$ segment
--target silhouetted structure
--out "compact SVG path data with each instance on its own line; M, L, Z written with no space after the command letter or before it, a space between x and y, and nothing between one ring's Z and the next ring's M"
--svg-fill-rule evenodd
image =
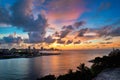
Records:
M51 55L58 55L61 53L57 53L55 54L51 52L52 53L46 53L48 52L42 53L44 52L40 53L40 52L42 48L42 51L53 51L50 49L43 49L43 47L41 47L41 49L36 49L34 46L32 50L30 46L29 45L27 49L20 49L12 48L11 50L7 49L0 49L0 59L6 59L10 58L8 59L13 58L27 58L41 56L46 55L44 56ZM57 49L56 48L56 50L57 50Z

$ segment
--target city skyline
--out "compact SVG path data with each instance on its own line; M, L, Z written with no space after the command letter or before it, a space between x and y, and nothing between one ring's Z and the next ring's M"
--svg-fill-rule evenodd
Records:
M103 0L99 1L95 0L11 0L13 1L7 0L0 0L0 48L11 48L15 47L16 48L26 48L29 46L37 48L45 47L46 48L55 48L64 50L68 50L91 49L103 49L120 48L120 21L119 0Z

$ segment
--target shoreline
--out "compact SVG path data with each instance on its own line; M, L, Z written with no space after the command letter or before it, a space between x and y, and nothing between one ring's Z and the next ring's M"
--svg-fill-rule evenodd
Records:
M28 54L20 56L21 55L0 55L0 60L4 59L8 59L19 58L31 58L43 56L47 56L60 55L62 53L39 53L41 54L33 55L28 55Z
M71 69L69 69L68 73L57 76L56 77L53 73L52 75L50 74L40 78L35 79L38 80L96 80L95 78L103 71L107 69L111 69L120 68L120 61L119 63L120 59L120 50L118 49L112 49L114 50L108 53L110 54L106 55L105 55L101 57L97 56L99 57L96 57L93 59L87 62L93 63L91 67L90 68L88 67L83 63L82 63L78 66L77 67L76 71L74 71ZM114 76L116 75L112 76L112 77L116 77ZM110 74L109 72L107 75ZM103 79L106 80L108 79ZM117 80L119 79L114 79Z

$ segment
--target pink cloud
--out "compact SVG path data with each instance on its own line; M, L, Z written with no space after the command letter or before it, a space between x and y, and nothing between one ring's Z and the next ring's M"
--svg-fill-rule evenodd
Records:
M56 0L52 1L50 4L49 3L47 7L49 10L47 14L48 19L50 19L52 21L57 21L55 20L62 21L75 20L76 19L83 14L86 10L85 6L85 2L82 0Z

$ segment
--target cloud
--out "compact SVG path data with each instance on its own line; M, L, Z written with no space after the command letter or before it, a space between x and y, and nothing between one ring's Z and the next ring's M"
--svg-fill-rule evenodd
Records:
M29 33L29 39L24 39L24 42L27 43L35 43L44 42L48 44L54 43L56 40L57 39L53 39L52 36L49 35L48 37L43 37L41 34L40 36L38 31L38 33L36 32L33 32Z
M67 25L69 26L64 26L62 27L62 31L56 33L55 35L60 37L60 39L66 37L69 33L73 31L74 29L72 25Z
M53 36L48 36L48 37L44 39L44 42L48 43L48 44L56 42L54 41L56 40L51 37Z
M112 29L112 26L107 26L103 27L99 30L97 32L101 38L102 35L103 36L108 36Z
M59 21L64 20L65 21L70 20L74 20L78 18L80 16L86 11L85 2L84 0L53 0L47 5L48 11L48 18L53 21L57 21L55 20Z
M108 40L114 39L111 37L109 37L104 39L107 41Z
M120 27L115 27L114 29L114 26L110 25L112 26L106 26L102 28L99 30L97 30L98 35L99 33L99 37L105 36L103 37L111 36L115 37L116 36L120 36Z
M74 40L69 40L65 43L67 44L71 44L73 41Z
M72 31L69 30L64 30L60 32L60 38L64 38L65 37Z
M35 21L34 16L32 12L33 2L33 0L21 0L17 2L12 6L13 16L13 25L16 26L21 27L27 32L34 31L38 31L42 33L44 32L47 25L47 19L45 19L45 17L40 14L39 13L37 17L38 17Z
M74 25L77 29L78 28L86 24L86 22L84 21L78 21L80 22L75 22Z
M90 30L89 28L89 32L85 33L84 36L84 37L93 38L97 36L98 36L98 34L94 32L90 31Z
M8 10L4 9L6 8L0 7L0 24L10 24L11 22L10 18L11 18L10 14L9 14Z
M73 25L69 25L67 26L63 26L62 28L62 32L61 30L59 34L60 38L64 38L65 37L70 33L73 31L74 31L74 29Z
M65 44L65 41L61 40L62 39L57 39L57 43L60 44Z
M120 36L120 27L116 27L118 28L112 29L112 31L108 34L114 37L115 36Z
M69 33L75 32L74 29L75 31L74 25L75 27L74 23L73 25L67 25L66 27L66 25L61 28L62 30L59 32L55 32L53 35L53 36L58 37L61 39L61 38L65 38L68 34L69 36ZM85 30L87 31L88 29L87 27L87 29L83 30L85 29L83 29L79 31L78 30L79 36L81 35L85 35L83 34L81 34L85 32ZM82 21L80 22L76 22L76 26L80 25L78 26L80 26L84 24L84 22ZM82 31L84 30L84 32Z
M72 25L67 25L69 26L63 26L62 29L71 30L73 30L74 29Z
M28 34L29 38L29 42L32 43L37 43L42 42L44 38L44 34L40 34L40 32L29 32Z
M56 38L59 38L60 37L60 33L56 31L55 34L54 32L52 36Z
M5 28L12 27L12 26L7 24L1 23L0 26L0 28Z
M0 25L1 23L8 24L14 26L18 27L16 28L21 28L26 32L28 32L29 38L30 40L29 41L34 43L35 40L35 43L41 41L43 40L41 39L43 39L46 32L45 30L48 25L47 20L42 14L38 14L36 20L34 16L34 15L32 11L33 11L33 5L34 7L33 0L18 0L14 5L13 3L13 7L12 5L9 11L8 11L5 9L0 9ZM32 36L35 35L37 36Z
M78 32L77 37L84 37L84 34L88 32L86 31L90 30L87 28L83 28L85 29L80 29Z
M44 9L43 11L37 11L37 13L34 12L34 10L38 10L36 8L37 5L37 8L42 5L45 1L46 0L16 0L18 1L9 8L10 9L2 8L1 6L0 11L0 24L5 24L17 27L18 29L21 28L26 32L28 32L29 40L25 41L31 43L37 43L42 42L51 43L55 41L55 39L53 39L53 36L60 37L56 39L60 39L64 38L69 35L74 36L74 32L72 35L72 31L73 32L77 29L79 28L81 29L75 33L77 33L77 37L82 37L87 39L87 37L90 37L90 39L93 39L93 37L114 36L120 36L120 27L112 26L114 25L110 25L97 29L93 30L86 28L80 28L81 27L85 25L87 23L84 21L80 21L76 22L72 25L71 25L72 23L66 26L63 26L61 31L58 31L51 36L49 36L45 38L46 30L46 29L48 26L48 21L46 18L46 17L59 23L60 20L62 22L67 21L65 22L73 21L73 22L85 12L86 10L85 5L86 7L84 0L55 0L49 1L47 5L44 6L46 6L46 10L45 11L48 11L47 16L43 15L44 13ZM104 10L104 8L109 8L110 4L108 3L104 3L100 5L100 10ZM65 43L65 42L61 40L57 40L58 43ZM9 37L7 41L5 37L5 41L9 43ZM68 40L67 43L73 42L74 41ZM11 39L14 43L14 38L13 40ZM79 42L79 41L74 42L76 43ZM117 26L118 26L119 21L117 24ZM15 41L17 40L16 38ZM55 30L54 28L53 30ZM92 32L94 33L91 33Z
M91 44L93 42L89 41L85 41L84 43L87 44Z
M44 0L35 0L34 3L35 5L39 7L40 6L46 1Z
M119 21L118 21L112 24L103 26L99 28L82 28L78 31L76 31L76 35L75 38L80 37L85 39L85 40L89 39L100 38L102 37L106 39L104 40L108 40L113 39L108 37L115 37L120 36L120 27L118 27L119 25L118 26L119 22L118 24ZM116 25L117 25L117 26L116 27Z
M15 37L12 35L10 35L6 37L3 37L3 41L6 43L21 43L22 42L22 38L20 37Z
M3 45L4 41L3 39L2 39L0 39L0 47L2 43Z
M75 42L73 43L75 44L80 44L82 42L79 40Z

